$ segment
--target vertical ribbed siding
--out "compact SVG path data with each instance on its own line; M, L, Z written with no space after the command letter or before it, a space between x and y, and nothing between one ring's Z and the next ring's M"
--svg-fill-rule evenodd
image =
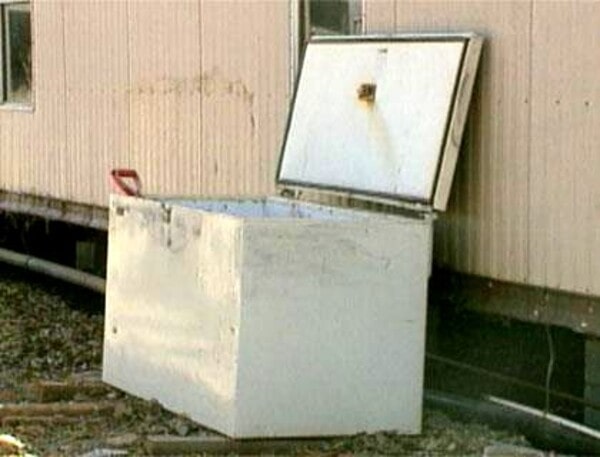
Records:
M153 194L189 194L195 191L199 175L198 166L200 150L199 127L201 121L200 102L201 71L200 60L200 16L197 2L174 2L165 0L147 1L142 2L131 0L128 5L129 61L130 68L131 164L141 174L146 192Z
M105 206L108 196L107 174L114 167L134 167L141 173L145 193L162 195L189 194L216 195L270 193L273 189L275 166L289 102L290 40L290 5L286 2L259 1L247 2L140 0L109 2L103 0L73 1L55 1L33 2L35 111L31 112L0 110L1 188Z
M281 136L283 132L288 100L289 80L289 6L287 2L256 1L252 2L202 2L202 65L203 69L202 132L202 191L212 194L229 194L246 195L267 193L273 190L275 166Z
M298 43L298 37L292 38L292 34L298 33L291 19L291 8L297 8L299 3L293 0L289 2L279 2L275 11L269 1L263 1L262 11L260 60L269 66L261 66L258 90L259 94L267 93L266 97L261 95L257 97L257 104L259 116L257 122L257 131L263 131L268 133L258 135L257 141L259 154L260 168L260 185L258 192L262 194L273 194L275 187L275 178L293 92L292 74L291 70L296 63L292 60L298 56L291 49L290 42ZM273 23L280 25L273 28ZM287 24L283 28L281 24Z
M108 172L113 164L127 161L129 146L128 141L127 54L126 4L122 2L89 1L83 2L64 2L64 35L66 44L64 62L66 73L66 97L65 101L66 121L67 167L63 171L63 177L68 186L66 197L77 201L106 203L108 191Z
M378 1L365 1L363 5L364 10L363 15L365 22L363 25L366 34L379 33L393 33L396 29L396 21L395 17L396 11L396 0L382 0Z
M108 199L107 173L111 167L133 166L141 172L147 194L249 195L272 192L276 164L290 98L290 2L262 0L247 2L138 0L116 1L35 1L33 7L35 112L0 111L0 188L101 205ZM367 32L472 30L483 33L487 40L449 210L439 221L436 242L436 262L465 272L579 292L600 294L600 234L595 225L600 213L599 159L600 137L600 59L594 50L600 39L600 4L595 2L368 0L364 6Z
M600 239L598 225L600 218L600 153L600 55L597 50L600 43L600 2L576 2L566 3L534 2L533 28L532 105L531 189L530 202L531 220L529 236L530 242L530 281L535 284L585 293L600 294Z
M142 175L146 191L152 194L245 195L270 192L273 187L274 164L288 103L289 41L289 7L287 2L174 2L166 1L141 2L129 1L129 29L131 132L131 163Z
M23 117L33 124L26 127L32 139L32 147L35 157L30 161L33 165L33 172L25 182L18 183L18 189L29 193L50 194L66 198L68 182L64 174L69 161L66 144L66 133L65 100L66 100L64 63L65 49L63 38L63 5L59 2L39 2L33 4L32 14L35 18L32 22L33 44L33 70L35 114L21 113ZM7 151L3 150L1 154L14 153L19 161L20 150ZM2 180L6 178L2 169Z
M527 273L527 221L529 113L530 6L528 2L409 2L399 1L396 10L397 28L415 30L472 30L483 34L486 38L474 99L455 181L455 187L448 211L439 221L437 233L436 260L442 264L446 263L462 271L514 281L525 281Z
M22 192L88 203L105 204L108 190L106 183L110 160L117 160L127 153L128 145L120 139L127 137L127 123L123 116L126 98L127 81L121 77L120 70L127 61L118 57L126 50L124 41L120 38L125 30L121 20L124 3L99 1L75 2L42 1L34 3L32 8L34 101L34 111L14 111L4 108L0 113L2 168L2 188Z
M248 16L252 7L246 2L240 4L231 2L220 3L214 2L202 2L202 47L203 87L202 114L203 120L201 134L203 147L202 162L202 183L207 193L214 194L240 194L253 186L252 179L244 179L243 175L250 159L256 152L256 146L252 140L255 120L255 93L248 72L257 56L247 49L249 42L253 42L255 37L248 34L247 28L243 24L247 20L250 25L253 19ZM230 28L229 24L240 24Z
M600 295L600 236L595 224L600 212L600 189L595 178L600 170L600 130L600 86L598 82L600 59L593 50L600 41L600 2L481 1L414 1L396 0L393 11L388 2L368 1L366 11L367 31L453 31L470 30L482 33L486 38L479 76L456 176L449 211L438 221L436 237L436 261L463 272L577 292Z
M24 145L22 140L19 136L18 127L18 118L15 117L21 113L4 112L0 113L2 120L0 127L0 149L3 155L0 167L2 174L2 187L8 190L18 191L24 187L31 190L37 187L35 183L28 183L25 168L29 162L30 150L29 145Z
M384 6L378 2L369 2L366 17L369 32L379 31L379 27L370 24L369 9L381 25L381 31L390 31L390 18L395 18L393 29L398 32L437 31L474 31L483 34L486 38L479 74L448 211L437 223L436 240L436 262L462 271L514 281L526 281L527 273L529 101L530 35L531 2L500 2L414 1L397 0L394 11L386 7L387 15L382 11L372 11ZM387 23L382 23L380 18L387 18Z

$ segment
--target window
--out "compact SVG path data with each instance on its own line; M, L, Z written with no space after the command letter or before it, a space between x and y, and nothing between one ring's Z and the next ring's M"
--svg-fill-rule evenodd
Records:
M299 5L299 25L298 30L299 34L298 61L301 61L306 45L313 35L353 35L360 34L362 30L362 0L300 0ZM295 77L296 67L292 71L292 77Z
M300 4L304 10L301 14L303 15L304 19L302 24L304 29L303 33L305 42L313 35L341 35L356 34L360 33L361 23L361 0L305 0Z
M310 3L310 10L311 34L319 35L328 34L350 34L355 33L355 22L357 18L351 16L351 8L358 2L345 0L312 0Z
M1 54L2 84L1 103L6 104L31 104L32 75L31 66L31 27L30 2L5 2L0 4L0 10L2 17L2 45Z

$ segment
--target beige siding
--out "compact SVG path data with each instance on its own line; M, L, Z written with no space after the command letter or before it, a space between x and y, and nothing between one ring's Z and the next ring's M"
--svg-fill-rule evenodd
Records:
M107 174L112 167L134 167L141 173L146 194L246 195L272 193L274 176L290 98L291 32L290 12L294 1L142 0L33 0L35 111L29 112L0 109L0 187L5 190L28 193L104 206L109 192ZM475 30L488 37L448 214L441 216L436 236L436 262L467 273L585 293L600 294L600 232L595 227L600 211L600 157L597 153L600 147L600 56L595 50L600 40L600 2L569 2L478 0L366 0L364 14L366 32Z
M485 34L487 41L481 64L478 84L455 181L450 209L439 221L436 237L436 259L438 263L465 272L506 280L586 293L600 294L600 237L595 225L600 211L600 187L594 177L600 169L600 157L596 153L600 145L600 86L598 82L600 59L592 50L600 42L600 2L490 1L417 1L395 0L393 9L388 3L369 1L367 9L367 31L391 31L472 30Z
M200 81L201 68L200 59L200 6L198 2L179 2L176 6L168 0L150 2L130 2L128 12L130 87L130 118L131 164L143 177L146 192L157 194L162 192L181 193L193 193L199 180L199 171L201 106Z
M371 0L366 0L363 5L364 10L363 13L363 28L365 33L375 33L380 32L387 33L394 32L396 25L396 0L379 0L375 1Z
M203 73L202 136L202 191L213 194L225 194L248 195L273 192L275 168L279 145L284 129L289 98L289 5L285 2L266 2L202 2L203 25L202 30L203 53L202 58Z
M587 2L557 3L536 2L534 6L533 41L533 90L531 150L530 215L530 281L536 284L600 295L600 179L600 55L597 51L600 45L600 2Z
M64 180L59 178L61 167L66 164L66 156L58 152L64 150L64 71L61 65L52 72L48 72L47 67L63 61L64 50L62 38L62 9L60 4L48 4L43 7L35 5L34 13L40 16L40 23L33 24L33 33L38 37L41 33L49 38L45 40L36 40L34 52L33 67L34 78L41 80L35 96L43 107L40 111L40 116L34 116L30 111L19 111L0 108L0 170L3 188L12 191L27 191L33 193L49 193L48 189L64 188Z
M529 80L530 2L495 2L397 1L393 14L377 13L382 18L387 17L387 24L379 20L372 26L367 15L367 27L370 32L386 31L477 31L487 37L480 67L480 72L448 213L439 220L436 241L436 258L438 262L464 271L516 281L525 281L527 273L527 197L529 118L528 84ZM373 2L371 8L380 7L379 2Z
M27 124L23 126L32 137L32 146L35 156L31 161L34 167L26 181L16 182L14 189L35 193L57 195L66 195L68 183L64 175L69 163L67 152L67 138L66 131L67 125L65 109L66 104L65 57L63 18L64 12L63 5L57 2L39 4L34 4L33 13L37 19L32 23L34 35L33 62L33 76L35 83L34 102L36 106L35 114L21 112L21 116ZM22 151L1 148L2 158L9 157L18 161ZM0 113L0 129L8 130L5 121L4 113ZM0 168L2 180L10 179L14 176ZM0 132L0 137L5 138L4 134Z
M66 167L60 171L67 185L66 194L67 199L93 203L104 202L107 191L107 174L111 166L127 162L129 146L128 138L127 51L126 4L122 2L89 1L83 2L63 2L63 23L65 46L64 61L66 96L63 100L66 118ZM42 103L36 103L36 108Z
M0 176L2 189L104 206L109 192L108 171L116 167L134 167L141 173L144 191L150 194L246 194L267 193L273 190L275 164L289 103L290 6L288 2L264 0L248 2L145 0L104 1L33 0L35 104L33 112L13 111L0 108Z

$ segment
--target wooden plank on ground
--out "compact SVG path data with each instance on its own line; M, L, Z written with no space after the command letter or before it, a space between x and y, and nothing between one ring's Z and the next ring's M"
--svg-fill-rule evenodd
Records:
M26 391L29 398L38 402L45 403L51 402L72 400L78 396L93 398L105 397L111 390L109 386L99 381L72 382L50 381L41 380L26 385Z
M7 427L41 425L42 426L49 427L61 425L70 425L80 423L80 418L76 417L69 417L61 415L54 415L52 416L5 416L0 422L3 427Z
M318 448L330 442L324 439L279 439L247 440L234 440L216 436L199 436L181 437L169 435L151 435L146 438L144 447L149 455L179 455L202 454L227 454L250 455L273 454L283 454L296 453L308 448Z
M83 416L97 414L108 414L112 413L119 402L81 402L79 403L36 403L6 404L0 405L0 420L8 417L27 416L55 416L59 415L73 417Z

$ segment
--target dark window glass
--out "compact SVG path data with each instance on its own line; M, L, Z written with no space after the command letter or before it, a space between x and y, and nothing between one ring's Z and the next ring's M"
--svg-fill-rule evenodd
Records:
M6 4L4 7L4 30L5 44L4 48L5 56L4 62L5 68L5 82L6 86L5 99L8 102L19 103L30 103L31 93L31 33L30 8L29 4L18 4Z
M351 32L351 27L349 13L348 0L311 0L310 5L310 20L313 35L332 34L347 34Z

